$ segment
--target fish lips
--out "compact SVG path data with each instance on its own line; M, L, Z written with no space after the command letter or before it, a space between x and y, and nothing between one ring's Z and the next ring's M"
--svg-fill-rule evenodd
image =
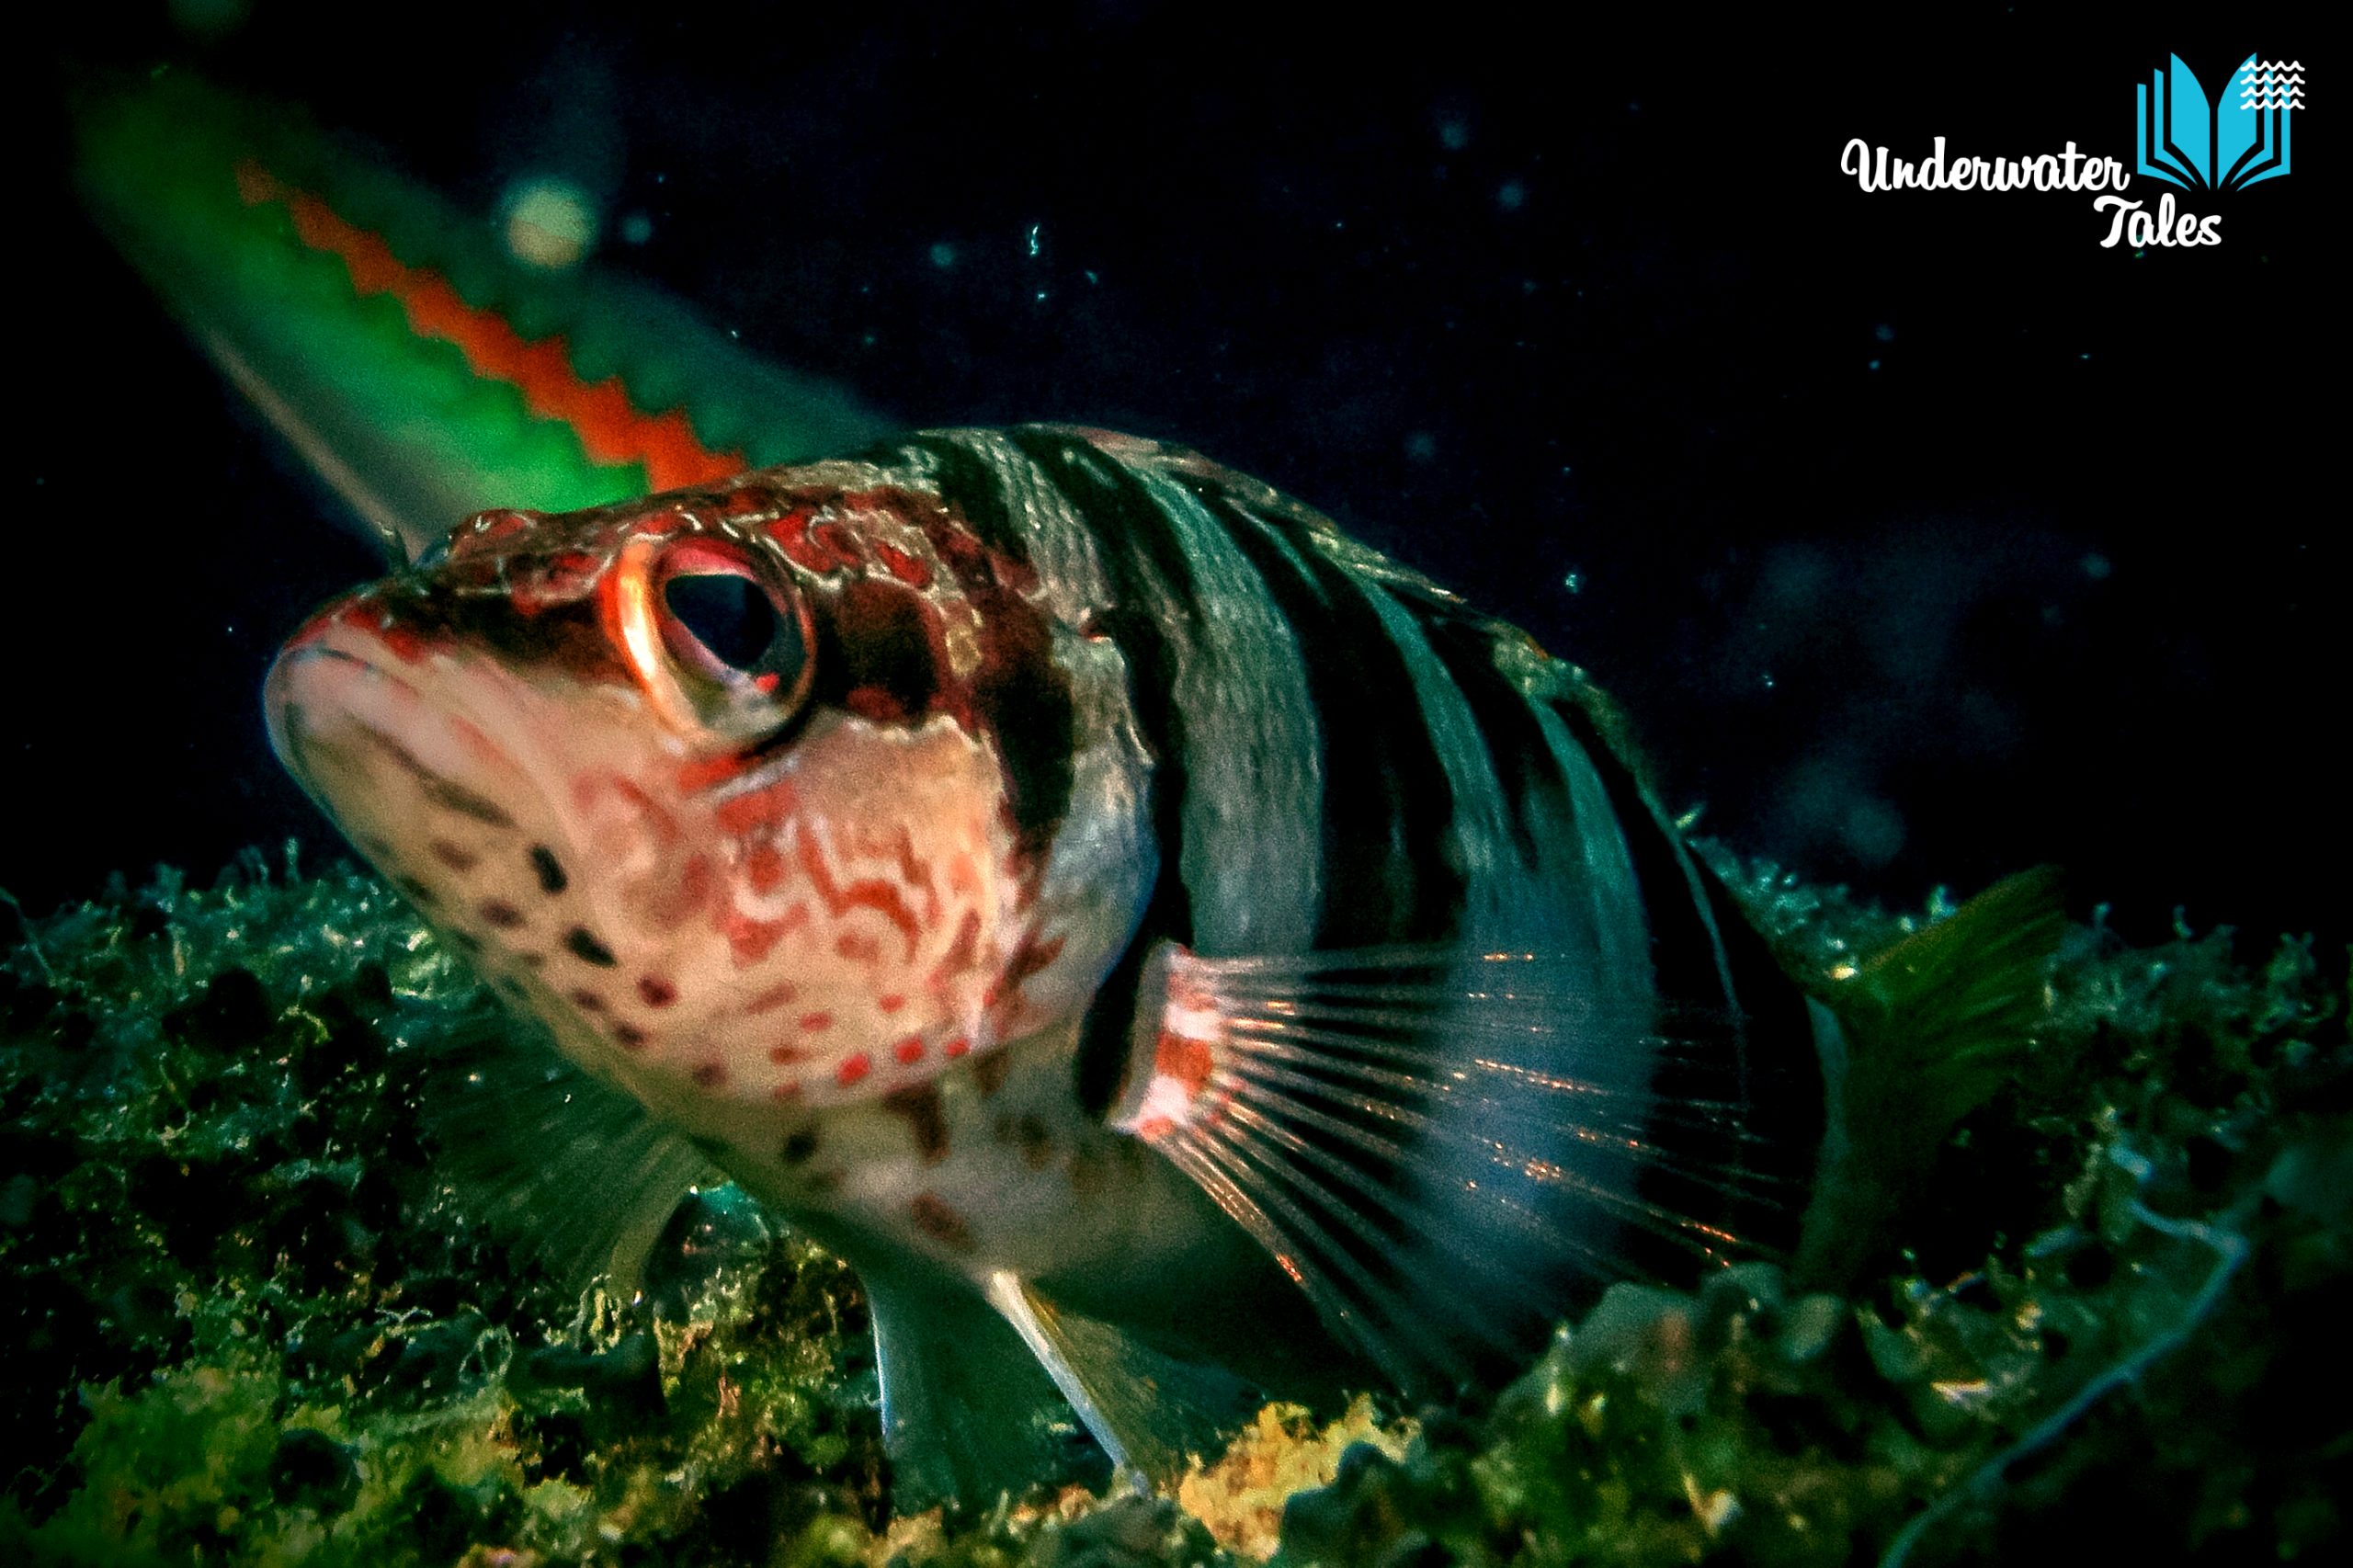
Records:
M537 798L525 768L492 736L495 726L481 722L447 690L449 680L387 642L324 618L281 651L264 682L264 711L272 748L289 771L372 860L385 861L394 842L415 835L416 813L493 834L520 831L509 803Z

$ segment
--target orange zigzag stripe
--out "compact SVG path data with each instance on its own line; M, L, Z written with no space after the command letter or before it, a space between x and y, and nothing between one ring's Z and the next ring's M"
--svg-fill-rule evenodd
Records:
M563 423L576 434L589 460L599 464L643 463L651 489L658 491L719 481L743 472L747 465L741 452L714 453L698 438L682 408L649 415L633 407L618 375L591 384L581 380L561 333L529 343L500 315L469 305L439 273L402 264L381 237L345 220L315 194L285 185L259 165L246 161L235 170L239 196L249 206L276 202L288 209L301 244L341 259L358 295L390 294L403 306L414 333L454 344L475 374L517 387L530 413Z

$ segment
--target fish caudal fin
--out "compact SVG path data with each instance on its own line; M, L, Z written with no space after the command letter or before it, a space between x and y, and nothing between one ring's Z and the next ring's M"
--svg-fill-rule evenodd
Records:
M884 1442L893 1463L893 1503L903 1514L956 1500L984 1506L1005 1492L1017 1495L1043 1477L1068 1467L1076 1434L1063 1394L1010 1322L968 1283L915 1260L895 1263L861 1258L858 1270L874 1322L881 1388Z
M1661 1256L1692 1267L1755 1250L1722 1221L1725 1213L1796 1212L1801 1193L1770 1191L1733 1070L1711 1076L1724 1017L1680 1012L1646 996L1596 994L1588 968L1536 952L1471 953L1418 946L1242 959L1202 959L1165 943L1147 964L1144 995L1165 995L1165 1008L1142 1011L1114 1122L1167 1156L1274 1256L1336 1334L1409 1391L1442 1390L1475 1375L1492 1358L1515 1358L1574 1306L1617 1279L1656 1275ZM1668 1062L1699 1096L1654 1094L1651 1082Z
M692 1187L722 1184L726 1179L699 1150L655 1120L637 1100L573 1067L540 1041L513 1039L513 1025L502 1019L441 1052L422 1091L426 1119L444 1153L438 1164L467 1210L540 1261L568 1287L582 1290L602 1275L626 1298L668 1220Z
M1907 1190L1922 1177L1958 1121L1996 1092L2029 1049L2031 1032L2046 1006L2047 971L2066 927L2056 870L2047 867L2018 874L1976 896L1946 919L1912 934L1835 982L1817 1011L1830 1107L1829 1129L1796 1263L1800 1278L1831 1284L1842 1279L1881 1233Z
M1216 1452L1225 1434L1245 1420L1257 1403L1252 1385L1225 1370L1168 1358L1113 1327L1058 1308L1029 1283L1002 1270L988 1280L988 1298L1017 1333L1120 1471L1136 1483L1173 1488L1185 1473L1189 1459Z

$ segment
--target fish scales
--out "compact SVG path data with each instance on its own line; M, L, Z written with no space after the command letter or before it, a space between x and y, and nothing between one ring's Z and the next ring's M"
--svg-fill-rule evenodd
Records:
M906 1496L974 1495L1020 1482L1065 1403L1121 1464L1162 1477L1245 1399L1391 1381L1438 1392L1532 1342L1615 1279L1659 1279L1799 1245L1808 1188L1835 1153L1844 1048L1836 1021L1787 976L1639 785L1580 673L1293 500L1182 449L1099 430L921 432L851 458L777 469L576 514L483 513L410 569L325 608L281 653L265 699L278 752L367 856L517 1004L546 1024L560 1052L860 1270L876 1308L888 1435Z

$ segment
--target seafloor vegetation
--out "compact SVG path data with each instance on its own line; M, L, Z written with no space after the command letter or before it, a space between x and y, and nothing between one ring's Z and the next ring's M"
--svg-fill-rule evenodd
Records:
M204 891L171 879L29 923L0 970L0 1370L9 1487L0 1501L0 1561L105 1563L1155 1564L1278 1550L1282 1563L1837 1562L2000 1556L2063 1536L2109 1555L2279 1560L2329 1551L2353 1492L2353 1426L2342 1369L2353 1304L2353 1075L2344 956L2205 936L2133 950L2095 926L2072 934L2033 1051L2014 1085L1961 1125L1871 1287L1850 1300L1792 1293L1764 1266L1728 1273L1695 1297L1620 1288L1494 1396L1440 1411L1360 1406L1327 1431L1300 1412L1274 1411L1173 1502L1097 1499L1074 1484L962 1517L891 1518L863 1309L854 1278L720 1189L681 1209L631 1300L568 1292L443 1190L420 1092L444 1040L482 1024L490 1004L376 881L266 872L258 858ZM1893 929L1887 919L1768 875L1744 881L1769 926L1825 960Z

